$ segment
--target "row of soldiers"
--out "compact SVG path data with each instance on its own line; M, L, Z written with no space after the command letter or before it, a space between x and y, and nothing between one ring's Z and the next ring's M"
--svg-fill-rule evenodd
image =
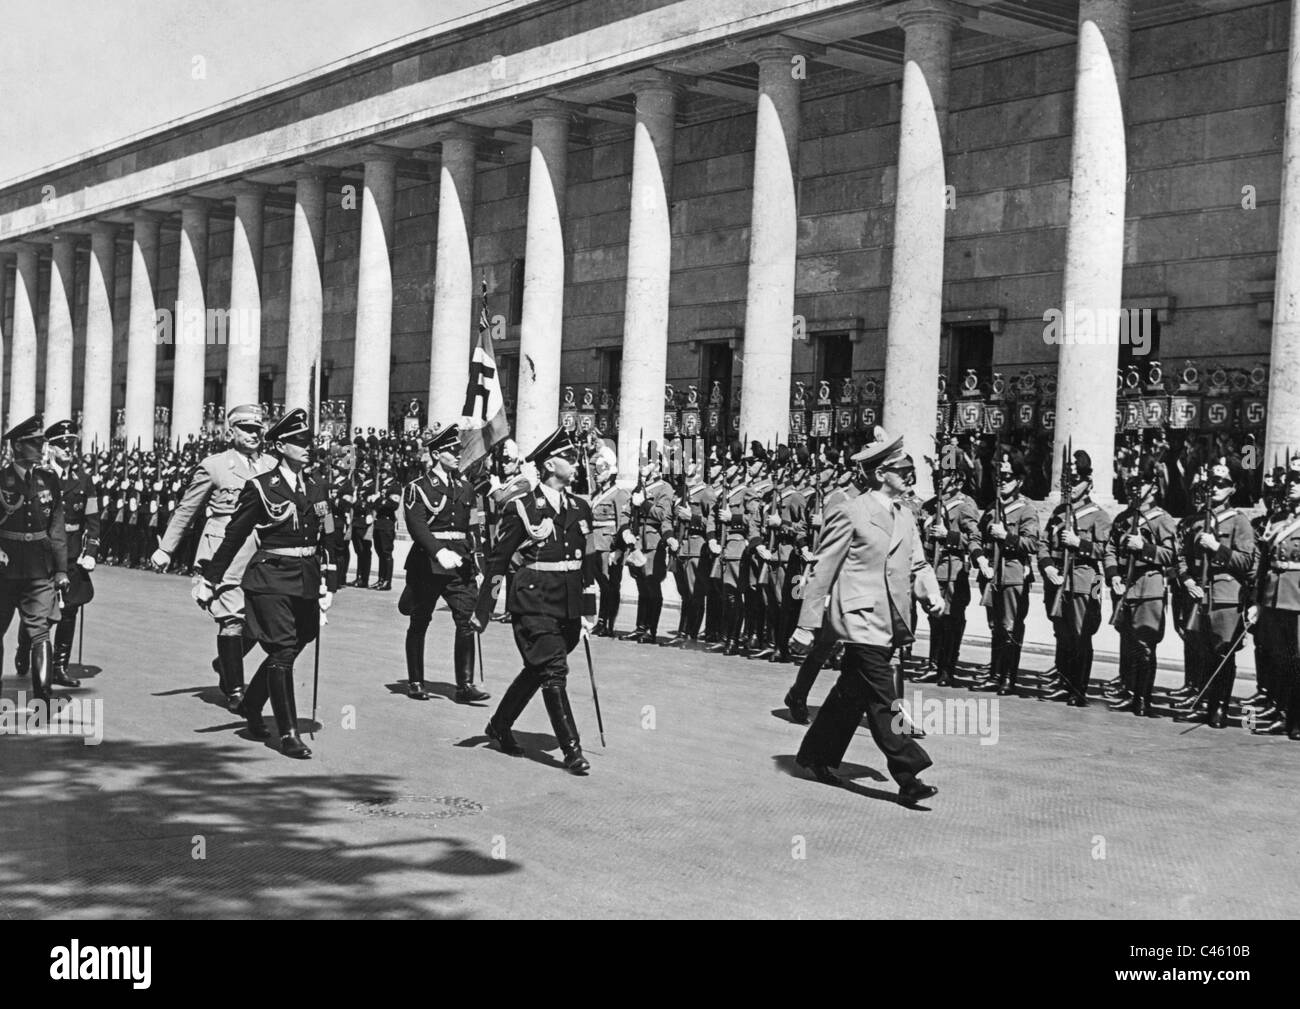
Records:
M1093 500L1094 478L1086 451L1065 459L1061 503L1043 523L1036 504L1024 495L1026 464L1012 452L998 452L993 468L996 498L982 510L972 497L973 473L957 454L954 466L935 465L937 495L929 501L910 500L947 605L943 614L931 617L931 651L919 680L954 684L974 581L986 611L992 646L991 663L967 686L1011 696L1020 692L1021 657L1033 581L1042 578L1042 600L1054 630L1057 656L1042 695L1075 707L1088 706L1094 638L1102 623L1104 598L1119 639L1120 675L1104 687L1113 709L1155 717L1156 650L1171 622L1181 642L1185 683L1168 697L1180 717L1223 728L1228 722L1238 652L1253 633L1259 690L1243 707L1243 723L1257 732L1282 732L1300 740L1300 642L1300 454L1265 475L1263 513L1252 520L1239 506L1242 473L1225 458L1210 460L1191 483L1196 510L1177 520L1162 505L1161 460L1148 455L1125 472L1125 508L1113 516ZM678 648L698 645L723 654L784 662L824 513L859 492L851 471L831 449L814 458L804 448L767 450L757 442L699 462L644 461L634 490L619 486L612 450L593 440L586 451L595 550L600 558L598 635L614 636L625 575L637 584L636 625L622 640ZM806 719L807 694L821 666L834 663L835 648L829 644L806 657L786 701L796 722ZM664 582L672 575L681 601L677 626L667 638L659 636Z

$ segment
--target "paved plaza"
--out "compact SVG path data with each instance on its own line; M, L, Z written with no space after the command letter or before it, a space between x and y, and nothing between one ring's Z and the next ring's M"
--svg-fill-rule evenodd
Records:
M802 730L788 721L781 700L794 667L593 640L608 747L599 742L581 650L575 653L571 692L593 773L580 779L564 773L539 699L517 727L528 756L515 760L487 747L481 732L490 710L451 703L449 615L435 616L427 673L439 694L421 705L402 694L401 628L394 593L344 591L326 629L314 760L296 763L241 735L241 723L217 704L210 626L179 577L101 568L86 627L84 698L103 699L103 742L90 746L75 738L0 737L0 910L9 918L247 916L318 917L1282 917L1300 907L1300 884L1293 870L1300 843L1299 746L1284 739L1110 713L1098 703L1080 711L1027 699L1000 699L987 730L924 740L936 766L924 776L942 791L926 808L904 809L865 727L848 753L849 788L834 789L791 775ZM508 627L493 624L484 639L488 689L497 695L519 666ZM299 710L305 724L311 699L311 652L298 668ZM923 700L977 696L921 685ZM12 671L2 681L5 700L17 697ZM832 683L827 672L812 693L814 704ZM1039 669L1051 660L1029 654L1026 665ZM1114 670L1098 665L1093 689Z

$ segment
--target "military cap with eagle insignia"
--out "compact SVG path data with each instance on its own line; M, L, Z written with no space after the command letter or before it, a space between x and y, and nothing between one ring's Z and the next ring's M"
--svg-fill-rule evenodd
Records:
M562 425L547 436L530 452L525 461L540 465L550 458L560 456L575 458L578 446L566 429Z
M58 421L46 428L44 436L47 441L77 440L79 436L79 428L75 421L66 419Z
M310 421L304 408L294 408L288 412L265 432L265 438L268 443L283 442L297 442L305 444L310 443L311 435Z
M454 423L449 425L429 435L425 441L425 449L431 454L436 454L442 452L453 452L459 449L461 444L459 426Z
M4 435L6 441L18 441L32 439L44 439L42 414L37 413L10 428Z

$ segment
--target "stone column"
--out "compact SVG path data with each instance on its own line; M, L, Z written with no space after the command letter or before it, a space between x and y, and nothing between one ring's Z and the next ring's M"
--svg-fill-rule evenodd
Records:
M207 327L206 280L209 202L198 197L185 197L181 202L182 209L178 267L177 294L172 333L175 344L171 430L171 439L184 445L191 434L200 436L203 426Z
M20 244L15 247L17 251L11 348L9 413L7 427L23 421L36 412L37 344L36 313L39 262L37 247L29 244Z
M945 198L944 133L946 125L952 34L959 20L946 4L921 0L906 6L896 17L906 33L894 223L894 238L886 350L883 421L890 436L903 435L905 447L918 462L916 492L923 500L934 494L929 467L920 464L922 455L933 453L942 307L945 230Z
M3 307L6 301L8 267L12 256L6 251L0 248L0 424L3 424L4 417L3 408L3 398L4 388L3 384L4 368L4 346L7 338L4 328L4 316Z
M117 226L104 222L96 222L90 226L91 238L91 253L89 261L85 347L83 374L83 411L82 444L84 450L109 446L112 440L113 344L113 320L112 316Z
M797 197L798 142L800 115L800 80L794 76L792 59L800 50L786 39L773 39L753 51L759 70L749 257L748 266L740 414L740 428L752 440L785 442L788 434L798 215Z
M125 415L125 441L128 449L151 450L154 444L156 381L156 297L160 216L153 212L143 210L133 213L133 225L128 334Z
M1278 251L1276 265L1266 440L1261 465L1270 466L1286 452L1300 450L1300 0L1293 0L1290 6L1291 26L1284 125Z
M377 431L388 428L393 287L390 250L393 224L397 153L368 151L365 156L359 258L352 397L352 425L366 432L371 426Z
M471 128L457 124L442 135L428 406L429 422L449 423L458 421L464 405L471 351L475 304L472 253L473 207L478 133Z
M653 72L635 78L636 119L634 136L620 399L619 464L621 480L629 486L637 482L639 437L663 445L664 389L666 385L671 254L671 224L669 212L674 152L675 111L679 86L667 74Z
M46 426L60 420L72 418L73 350L74 337L72 308L75 298L75 237L70 234L56 234L51 240L52 253L48 308L44 403L43 412Z
M305 167L296 172L296 181L292 249L289 314L286 360L286 385L285 404L287 409L298 407L311 411L313 394L312 369L319 362L323 323L322 259L325 218L325 169Z
M552 103L531 107L532 129L525 248L525 269L517 398L516 441L523 452L531 451L558 423L564 286L564 243L563 238L569 118L569 109Z
M260 365L261 315L260 275L262 252L262 228L264 187L249 182L236 185L227 341L227 374L225 394L225 409L260 401L259 369Z
M1090 453L1096 480L1095 496L1104 506L1112 503L1119 320L1122 290L1127 161L1123 103L1128 73L1130 0L1080 0L1073 130L1071 182L1062 301L1062 325L1054 338L1059 341L1053 486L1059 486L1062 449L1072 435L1075 449Z

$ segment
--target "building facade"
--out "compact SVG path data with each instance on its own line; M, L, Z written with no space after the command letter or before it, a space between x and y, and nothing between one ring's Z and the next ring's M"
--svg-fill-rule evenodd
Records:
M632 473L639 439L663 441L665 420L691 423L763 441L861 428L879 417L921 454L940 424L1026 426L1089 450L1100 473L1110 471L1116 423L1257 429L1267 452L1300 442L1300 266L1296 251L1297 136L1295 0L1038 0L955 3L944 0L534 0L449 24L0 187L4 416L82 414L86 443L149 443L159 431L182 441L204 425L204 404L311 400L319 360L320 399L344 404L350 427L394 427L415 398L422 424L458 418L484 281L501 375L520 444L527 449L565 409L616 429L623 472Z

